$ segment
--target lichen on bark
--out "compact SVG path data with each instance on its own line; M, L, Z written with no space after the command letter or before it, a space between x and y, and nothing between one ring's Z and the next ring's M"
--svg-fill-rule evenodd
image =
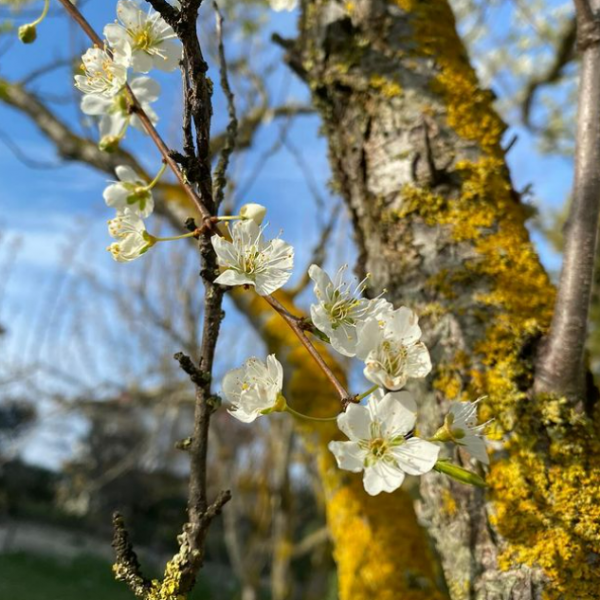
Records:
M318 0L307 4L300 20L301 35L288 55L291 66L309 83L327 135L335 185L348 204L356 227L361 275L371 271L375 293L386 288L395 303L412 305L421 315L436 367L428 386L420 389L425 419L423 430L434 429L448 401L488 395L482 406L482 418L494 418L493 437L497 440L488 477L490 489L486 495L432 475L423 478L420 516L435 539L452 598L595 598L600 582L599 470L593 459L599 451L598 415L576 413L562 398L534 396L531 390L536 345L549 326L555 293L531 243L525 224L529 211L512 187L501 142L505 126L493 109L493 94L480 88L456 29L454 18L446 0L360 0L347 4ZM388 94L382 82L394 82L396 94Z

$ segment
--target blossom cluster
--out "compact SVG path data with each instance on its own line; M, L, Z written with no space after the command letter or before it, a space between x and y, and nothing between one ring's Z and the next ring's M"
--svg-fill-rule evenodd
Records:
M82 74L75 75L75 86L84 94L80 106L84 113L99 118L100 148L112 152L124 137L129 126L145 131L134 107L136 101L154 126L159 118L150 105L159 98L160 85L146 74L153 70L172 71L178 66L183 52L173 30L152 8L145 12L137 1L119 0L116 7L117 21L105 26L103 34L108 44L103 48L93 46L82 55ZM116 166L117 180L106 188L103 195L107 205L117 211L115 217L108 222L108 232L116 241L107 248L115 260L126 263L144 254L157 240L147 232L143 219L149 217L155 207L152 190L158 179L151 182L144 181L129 165Z
M412 394L403 389L409 380L426 378L432 368L429 351L424 343L416 314L407 307L396 308L382 296L372 299L364 297L369 277L353 286L345 281L346 265L332 278L319 266L313 263L307 273L314 283L315 300L310 309L312 325L334 350L346 357L354 357L363 362L363 375L374 385L367 393L357 396L337 418L338 427L349 441L333 441L328 445L340 468L354 472L363 472L364 489L371 495L397 490L407 475L423 475L438 466L441 471L451 473L445 462L438 462L442 443L451 443L462 447L473 457L484 463L488 462L483 435L486 424L477 423L477 402L453 402L442 426L431 439L422 439L415 434L418 406ZM268 296L287 283L292 273L294 249L280 238L266 240L260 222L240 219L225 236L216 235L211 238L221 272L216 282L222 285L254 287L259 296ZM299 415L289 407L283 395L283 368L275 356L271 355L264 362L255 357L248 359L243 366L226 374L222 386L223 394L230 403L229 413L242 422L249 423L264 415L287 411ZM369 395L366 405L359 402Z
M132 108L132 92L152 123L157 124L158 117L150 105L158 99L160 92L160 85L146 74L153 69L171 71L178 67L182 52L173 30L151 7L147 13L134 0L119 0L117 4L117 21L105 26L104 30L107 46L103 48L94 46L86 51L82 57L82 74L75 75L75 85L84 95L81 102L81 108L84 113L99 118L100 146L106 149L113 149L124 136L130 125L143 131L142 124Z
M365 393L342 399L345 410L333 418L347 441L330 441L329 448L341 469L362 473L365 490L372 495L396 490L407 475L422 475L434 469L465 481L476 483L477 476L439 457L443 444L454 443L485 464L488 460L483 435L486 424L477 424L477 402L453 402L443 424L431 439L423 439L416 435L418 405L412 394L404 389L410 380L426 378L433 366L416 314L407 307L396 307L383 297L365 298L370 277L352 285L345 280L346 265L332 278L318 265L312 264L307 275L314 283L315 300L310 307L310 322L304 325L341 355L361 361L365 378L374 385ZM144 130L138 115L141 109L154 126L159 118L149 105L158 99L160 86L146 74L152 70L173 71L181 60L181 48L171 27L153 10L143 11L135 0L118 0L117 21L104 27L105 48L90 47L82 57L82 73L75 76L75 86L84 94L81 103L82 112L99 118L100 148L112 152L123 139L129 126ZM294 248L280 238L266 239L263 223L266 209L258 204L246 204L234 216L213 218L221 222L211 241L220 271L215 281L219 285L253 287L259 296L269 297L290 280L294 262ZM104 190L104 200L117 214L108 223L109 234L116 240L108 249L116 261L129 262L145 254L157 242L188 237L196 232L170 238L158 238L148 233L144 221L154 210L153 188L164 172L164 165L153 180L148 182L126 164L115 167L117 179ZM243 366L226 374L221 388L230 405L228 413L246 424L274 412L286 412L308 419L289 406L283 394L284 376L282 364L272 354L264 361L251 356ZM272 0L274 9L293 9L295 0Z

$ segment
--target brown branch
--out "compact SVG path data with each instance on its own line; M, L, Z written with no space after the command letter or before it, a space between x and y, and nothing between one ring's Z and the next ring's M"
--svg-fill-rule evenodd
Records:
M310 259L308 262L308 266L315 264L321 267L325 260L326 256L325 254L329 239L332 233L338 217L342 205L338 202L334 207L326 224L323 228L318 241L313 248ZM303 270L303 275L299 282L291 289L287 291L292 299L299 295L310 283L311 280L308 274L308 268Z
M216 28L218 44L218 54L220 66L220 84L226 98L228 111L229 121L226 129L225 140L218 164L215 170L213 180L213 195L216 206L219 206L223 202L225 188L227 183L226 176L230 158L235 148L238 130L238 123L235 106L234 95L229 84L227 64L224 47L223 38L223 18L217 3L213 0L213 5L216 15Z
M156 11L160 13L164 20L172 27L179 15L179 11L173 6L164 0L146 0Z
M315 361L334 387L339 396L344 409L347 405L356 400L347 391L338 379L308 338L305 333L300 323L301 319L293 316L272 296L263 296L266 302L284 319Z
M131 154L121 149L112 154L101 151L94 142L76 135L52 112L33 94L20 85L0 78L0 100L30 117L37 126L55 145L60 156L66 159L75 159L106 172L113 173L116 166L120 164L125 164L143 171Z
M174 159L171 152L164 142L151 122L148 116L143 109L127 83L126 88L131 99L132 103L132 111L136 113L145 130L157 147L163 157L163 159L169 166L187 195L192 201L203 218L208 218L212 216L205 204L195 191L189 184ZM79 10L68 0L59 0L67 12L79 25L94 44L100 47L106 47L103 41L97 34ZM112 56L111 50L107 48L107 52Z
M544 73L534 75L527 83L525 89L524 99L521 105L522 118L525 125L529 126L531 121L531 109L536 95L540 87L559 81L563 74L565 68L574 58L574 51L576 39L576 19L572 18L568 23L562 32L554 56L553 60Z
M575 161L575 173L572 203L566 227L564 257L557 297L550 332L541 350L536 370L535 391L565 396L575 401L581 401L585 394L583 360L587 331L587 325L596 255L598 222L600 211L600 95L600 26L591 13L591 7L586 0L577 0L578 45L582 53Z
M116 561L114 567L115 576L117 580L125 582L134 594L136 596L140 598L146 598L151 587L151 582L142 575L140 565L136 554L133 549L123 518L117 511L113 516L113 540L112 545L115 553Z
M582 24L593 24L595 20L595 16L590 0L574 0L575 7L577 20Z
M317 547L330 541L330 533L328 527L325 526L309 534L297 543L294 547L291 554L292 559L298 559L312 552Z
M207 469L208 435L211 414L213 410L211 391L211 378L216 344L223 315L221 307L223 291L213 283L217 270L216 257L207 235L200 238L200 252L203 264L201 273L205 286L205 306L201 352L198 369L204 377L197 377L193 435L189 446L190 462L190 473L188 511L188 522L184 528L185 533L180 545L180 553L185 554L177 594L186 595L193 587L197 572L203 563L206 533L211 522L231 496L229 491L222 492L210 506L207 499ZM183 0L181 11L168 10L162 2L154 2L154 6L172 21L177 20L172 25L183 45L186 73L190 85L188 90L185 120L191 116L196 132L196 156L186 158L194 158L195 168L184 176L172 155L127 85L127 89L133 104L132 109L140 119L145 129L160 151L166 163L170 166L184 190L197 207L208 229L212 224L212 211L217 211L212 196L212 181L209 151L210 122L212 114L211 89L205 74L208 67L203 59L196 31L197 10L200 2ZM77 9L67 0L59 0L66 10L83 29L95 44L102 46L102 41ZM190 361L183 359L179 362L189 374ZM198 185L200 197L188 181Z

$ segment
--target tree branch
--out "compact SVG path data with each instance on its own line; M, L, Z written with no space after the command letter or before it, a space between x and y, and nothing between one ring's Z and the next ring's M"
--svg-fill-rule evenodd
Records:
M201 216L206 219L212 216L205 199L201 199L196 192L189 184L184 175L173 158L171 152L162 139L127 83L126 88L133 104L132 109L138 117L147 133L156 145L162 155L164 160L169 166L175 175L188 196L192 201L198 210ZM78 9L68 0L59 0L67 12L78 24L95 45L99 47L105 47L105 44ZM112 56L111 50L107 47L107 52Z
M290 327L314 360L335 388L345 409L348 404L355 401L355 398L351 396L338 379L308 338L299 323L299 319L290 314L281 303L276 300L273 296L262 296L265 300L286 322Z
M238 130L238 123L234 100L234 96L229 83L227 65L223 41L223 18L216 1L213 1L213 5L216 15L216 28L218 43L218 52L220 67L220 81L221 87L225 95L227 102L229 121L226 129L225 140L217 166L214 173L213 194L216 205L219 206L224 198L224 193L227 182L226 175L231 155L235 148Z
M545 72L537 75L533 76L526 86L524 99L521 105L522 120L529 127L531 119L531 108L536 95L540 87L557 82L561 77L565 68L574 58L574 51L576 39L576 19L572 18L562 32L553 60Z
M600 204L600 25L591 12L591 7L587 0L576 0L578 30L577 41L582 53L575 161L575 174L572 203L566 227L564 257L557 297L550 332L541 350L536 370L535 391L563 395L575 401L581 401L585 393L583 358L587 332L587 325L597 246L597 235Z

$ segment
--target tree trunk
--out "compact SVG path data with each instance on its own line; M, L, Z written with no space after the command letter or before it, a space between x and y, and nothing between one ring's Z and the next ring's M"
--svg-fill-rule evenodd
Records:
M346 202L353 219L359 251L358 271L371 273L374 295L386 288L389 299L418 311L435 367L425 386L415 387L423 407L421 429L430 434L437 427L449 400L488 397L479 413L484 419L493 417L495 442L487 494L432 473L422 478L419 514L436 543L452 599L480 599L595 598L600 584L600 485L598 419L574 410L562 398L531 394L535 347L549 326L555 294L529 240L525 224L528 212L511 184L500 139L506 127L492 108L493 94L479 88L446 0L360 0L341 3L319 0L303 4L298 41L281 43L287 48L289 64L309 85L325 126L335 186ZM372 502L375 511L387 511L390 497L383 495ZM352 576L340 566L341 598L345 600L344 578Z

